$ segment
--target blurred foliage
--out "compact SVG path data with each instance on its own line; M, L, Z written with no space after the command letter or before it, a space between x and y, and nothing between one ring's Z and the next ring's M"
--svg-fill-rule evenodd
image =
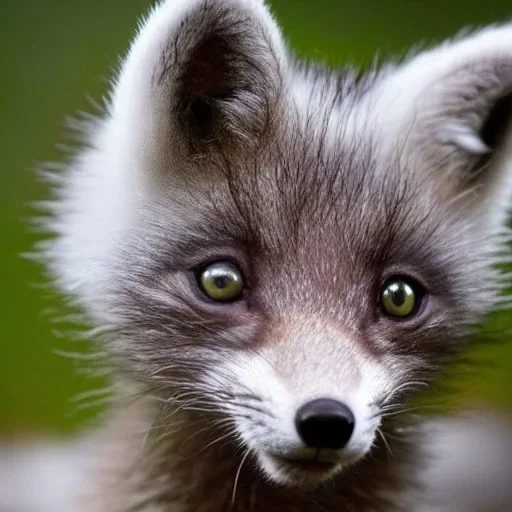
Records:
M65 118L76 111L96 111L89 97L99 101L107 89L108 81L135 30L137 20L149 5L145 0L90 0L86 2L69 2L62 0L2 0L0 8L1 65L0 100L0 138L2 142L4 163L0 177L0 223L2 234L0 262L4 269L0 313L0 431L7 433L68 431L83 422L86 416L73 414L69 399L92 384L75 372L75 363L56 354L55 349L70 351L78 350L69 339L54 337L51 308L61 309L58 299L46 297L48 291L40 286L44 281L41 271L36 265L20 258L19 254L29 250L37 235L28 231L26 221L33 213L29 203L47 197L45 187L36 181L34 170L39 162L63 160L55 144L66 140ZM402 54L412 45L422 41L428 43L452 35L462 28L506 19L512 11L509 0L490 0L486 2L460 2L456 0L401 0L390 2L374 0L273 0L273 9L292 45L300 55L323 60L335 65L348 61L363 64L370 62L377 51L381 56ZM465 377L467 386L477 397L512 407L512 343L480 351L490 363L483 368L479 379ZM496 317L493 324L505 330L512 326L508 311Z

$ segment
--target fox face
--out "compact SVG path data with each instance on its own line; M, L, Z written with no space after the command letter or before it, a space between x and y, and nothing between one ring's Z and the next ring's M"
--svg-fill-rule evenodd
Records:
M204 418L255 463L273 482L306 487L326 480L365 457L379 441L379 428L394 421L389 413L422 386L428 386L442 367L467 344L470 328L499 301L500 278L497 266L509 236L505 225L512 173L508 135L509 94L512 89L512 27L490 28L360 76L349 69L333 71L300 63L289 53L267 8L258 0L185 0L160 2L145 20L113 85L106 116L87 128L87 147L78 154L61 181L48 223L56 237L42 248L58 285L88 313L119 370L153 391L167 406Z

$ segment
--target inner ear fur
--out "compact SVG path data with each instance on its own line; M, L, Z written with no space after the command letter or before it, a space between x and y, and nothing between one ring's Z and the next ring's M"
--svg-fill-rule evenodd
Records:
M233 11L209 3L197 13L192 32L185 30L176 40L176 52L183 51L175 92L175 106L179 127L191 149L195 151L217 144L244 142L253 143L265 136L276 112L281 87L278 62L266 33L260 22L248 13Z

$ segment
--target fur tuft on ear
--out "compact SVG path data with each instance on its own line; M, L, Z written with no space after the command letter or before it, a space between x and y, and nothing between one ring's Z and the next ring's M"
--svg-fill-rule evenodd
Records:
M385 79L376 90L376 97L386 132L395 135L390 139L404 147L407 158L419 158L415 165L425 169L424 161L435 176L441 189L449 196L471 190L473 199L472 205L493 203L500 206L499 222L503 222L503 206L512 197L512 173L510 140L510 122L512 115L512 25L485 29L419 54L408 60Z
M226 144L231 148L238 143L248 144L259 140L277 112L285 73L285 52L278 27L260 0L166 0L155 8L144 24L123 66L113 94L113 117L126 127L133 127L127 135L131 140L127 141L151 167L169 167L169 157L184 151L200 152L208 150L214 144Z

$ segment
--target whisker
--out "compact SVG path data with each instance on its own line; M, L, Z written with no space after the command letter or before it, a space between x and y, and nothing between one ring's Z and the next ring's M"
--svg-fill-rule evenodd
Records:
M403 391L409 389L415 389L419 387L429 387L429 383L422 381L408 381L392 389L385 397L382 401L381 406L386 405L399 391Z
M232 495L231 500L231 508L233 508L235 504L236 494L236 492L240 475L241 471L243 465L250 453L250 449L247 449L247 450L241 461L236 473L234 482Z
M234 420L231 418L222 418L205 427L194 432L181 443L180 444L177 451L181 454L184 446L194 438L206 431L226 425L232 424Z
M225 404L223 404L223 408L228 409L229 406L233 406L243 408L241 409L246 409L266 415L270 417L275 418L275 415L270 411L266 408L253 406L242 402L237 402L231 401L233 402L228 402Z
M393 454L389 444L386 438L386 437L380 427L377 427L376 430L383 442L391 458L392 456L393 458Z
M187 458L191 458L196 456L202 453L212 446L230 437L234 437L235 433L234 429L230 430L230 431L207 444L199 450L187 456Z
M415 407L407 408L396 411L386 413L382 414L382 418L387 418L411 412L419 411L424 410L441 410L443 406L439 404L438 405L432 404L426 404L428 405L423 405Z

